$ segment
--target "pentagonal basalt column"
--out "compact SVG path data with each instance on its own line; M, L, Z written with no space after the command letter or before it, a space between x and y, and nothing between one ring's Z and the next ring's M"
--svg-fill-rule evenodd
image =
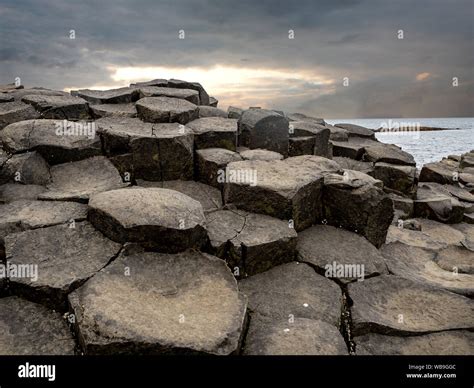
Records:
M189 250L178 254L138 253L128 256L122 255L111 264L70 295L69 299L71 308L76 317L76 331L83 350L86 354L204 354L226 355L236 353L239 349L246 312L246 299L238 290L236 281L223 260L197 251Z
M147 248L163 252L178 252L190 248L200 248L207 242L207 233L205 227L205 218L202 206L199 202L177 191L157 188L129 188L109 191L95 195L89 200L89 219L94 225L98 229L111 239L118 242L133 242L138 243Z
M239 120L239 145L253 149L257 148L261 148L277 152L285 156L288 156L289 129L289 122L287 118L273 111L262 109L250 109L243 112Z
M139 89L132 87L125 87L123 88L114 89L106 90L93 90L85 89L74 91L70 91L72 95L80 97L89 102L93 104L119 104L130 103L138 100L139 96Z
M41 117L48 119L58 119L77 120L81 120L90 118L88 102L81 98L68 95L60 96L25 95L22 99L23 102L30 104L41 114Z
M26 276L22 276L19 272L9 277L9 287L13 293L60 311L65 311L67 304L67 295L108 264L119 252L121 245L106 238L88 222L72 222L61 225L35 229L18 233L10 234L5 238L5 247L7 266L14 268L26 268Z
M136 107L139 118L146 122L159 123L170 123L177 122L181 124L185 124L193 120L198 118L198 106L188 101L176 98L164 97L145 97L136 102Z
M196 149L215 148L224 148L232 151L236 151L237 139L237 120L219 117L205 117L190 122L186 125L193 131Z
M66 120L53 120L45 119L43 120L28 120L15 123L8 126L0 133L0 138L6 151L14 154L35 150L42 155L49 164L57 164L79 160L94 156L102 155L100 138L96 134L96 127L94 122L74 122Z

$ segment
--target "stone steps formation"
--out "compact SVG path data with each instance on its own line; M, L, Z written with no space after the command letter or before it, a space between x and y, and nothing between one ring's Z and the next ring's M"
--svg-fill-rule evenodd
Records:
M157 79L111 90L79 90L68 93L41 88L0 86L0 354L206 354L223 355L474 354L474 151L425 165L418 173L413 157L395 145L378 142L373 130L350 124L328 125L322 118L258 108L221 110L199 82Z

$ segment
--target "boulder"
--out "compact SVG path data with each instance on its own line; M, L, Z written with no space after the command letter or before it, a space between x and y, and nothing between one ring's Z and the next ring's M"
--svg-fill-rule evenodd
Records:
M32 105L40 113L42 118L49 119L83 120L90 118L88 102L80 97L76 97L69 95L56 96L40 95L27 95L22 98L22 102Z
M353 124L341 123L337 124L334 126L344 129L348 132L349 137L358 137L367 138L375 140L375 132L371 129L361 126Z
M404 151L399 147L393 144L377 143L375 144L369 144L364 146L365 152L362 158L366 161L375 162L373 163L380 162L401 165L415 166L416 164L413 156L408 153Z
M104 117L118 116L119 117L137 117L137 111L134 104L130 103L125 103L123 104L105 104L91 105L90 109L93 115L96 119Z
M198 117L198 110L197 105L185 100L167 97L145 97L136 102L136 107L139 118L146 122L159 123L172 123L177 122L181 124L186 124Z
M285 156L288 155L289 123L287 118L275 112L263 109L250 109L243 112L239 120L239 145L252 149L261 148L277 152Z
M311 117L301 113L291 113L287 115L289 121L303 121L323 126L326 125L324 119L320 118Z
M207 148L207 149L196 150L196 172L198 180L206 184L219 188L221 188L225 181L226 175L226 167L230 162L239 161L242 159L238 153L222 148Z
M168 86L168 80L164 79L154 79L154 80L142 82L139 82L130 84L130 87L133 88L137 88L149 86L166 87Z
M194 135L195 149L216 148L224 148L232 151L236 151L237 141L237 136L238 124L236 119L231 119L219 117L206 117L197 119L188 123L187 127L193 131Z
M0 204L4 203L8 203L20 200L36 200L38 197L38 195L46 191L46 187L40 185L28 184L26 185L18 183L8 183L6 184L0 185Z
M294 260L296 256L296 240L297 234L294 229L289 226L287 222L264 215L245 212L240 210L221 210L207 214L207 228L210 241L210 248L212 253L226 260L236 276L248 276L265 271L277 265Z
M414 213L416 217L427 218L446 223L458 223L462 221L464 215L465 207L461 204L457 198L451 196L450 193L438 184L432 183L420 183L418 187L416 200L414 202Z
M0 104L0 130L4 129L8 125L13 123L25 120L29 120L33 119L40 118L40 114L30 105L19 101L13 101Z
M0 318L0 355L5 356L27 356L74 355L75 342L67 325L59 313L50 310L41 305L24 300L16 296L11 296L0 299L0 311L2 311Z
M414 335L446 330L465 329L472 330L474 326L474 302L469 298L447 291L435 288L393 275L383 275L360 282L348 284L348 292L353 304L351 309L352 313L353 333L356 337L370 332L382 334L397 335Z
M46 227L66 223L85 220L87 216L87 209L86 205L76 203L66 202L36 201L19 200L4 205L0 205L0 242L3 242L3 238L9 234L26 230Z
M181 80L174 79L170 79L168 82L167 86L172 88L185 89L190 89L198 91L199 95L200 104L203 105L210 105L210 97L200 83L194 82L189 82Z
M335 172L339 170L339 166L334 162L328 159L316 156L301 156L280 160L267 161L255 160L229 163L226 170L226 183L224 189L224 203L231 203L240 208L250 212L264 214L285 220L292 220L295 230L299 231L308 227L317 221L322 219L322 204L321 197L322 193L323 173L328 171Z
M94 226L112 240L123 243L128 242L138 243L147 248L159 251L172 253L184 250L188 248L200 248L206 243L207 235L205 227L205 218L201 204L188 196L174 190L155 188L133 188L108 191L92 196L89 202L89 209L88 218Z
M323 126L306 121L291 121L289 126L290 130L290 154L291 152L293 142L293 148L297 148L295 143L302 143L302 138L309 137L313 138L313 143L306 139L306 144L313 144L313 151L304 154L313 154L318 156L329 157L329 142L330 130ZM298 142L291 138L300 138L300 142Z
M80 97L85 100L92 104L121 104L130 103L135 101L139 99L139 89L130 87L124 87L122 88L106 90L94 90L84 89L71 92L71 94Z
M381 162L374 163L373 171L369 174L375 178L380 180L384 183L384 187L395 191L396 192L409 196L413 196L416 191L416 169L414 166L398 165Z
M278 160L282 160L284 156L276 152L262 149L249 149L242 147L238 147L237 152L239 153L243 160L261 160L265 161Z
M343 169L359 171L369 175L372 173L374 164L370 162L366 162L352 159L353 158L343 157L333 157L332 159L338 163Z
M221 192L217 189L211 186L199 182L191 181L185 181L179 180L158 182L154 182L142 180L137 180L137 185L141 187L156 188L163 188L177 191L188 196L197 201L202 205L204 212L210 212L222 208L222 203Z
M388 335L374 334L372 333L355 338L357 353L359 355L384 355L382 356L395 355L411 356L415 355L432 356L472 355L472 349L474 349L474 333L463 330L455 331L451 331L427 334L417 336L399 337Z
M330 131L330 140L335 141L344 142L349 140L349 132L346 130L342 128L336 127L332 125L329 124L325 124L324 127L328 128Z
M78 222L25 231L8 235L5 239L5 248L7 264L18 268L36 266L38 273L25 277L9 276L9 286L13 293L60 311L65 311L67 307L67 295L108 264L119 252L121 245L107 239L87 222Z
M327 175L324 179L323 200L324 218L328 224L343 228L361 234L375 246L380 247L385 241L388 229L393 218L393 205L392 201L383 191L380 187L381 182L361 172L349 170L345 170L345 174L341 176L336 174Z
M209 106L202 105L198 106L198 116L199 118L212 117L217 117L228 118L228 116L227 112L223 110L216 107L210 106Z
M80 160L102 154L100 138L96 134L96 127L94 122L75 122L64 120L53 120L45 119L43 120L28 120L15 123L8 126L0 133L0 139L3 143L4 149L11 153L20 153L26 151L36 151L44 157L49 164L56 164Z
M51 178L49 165L40 154L34 151L35 152L28 152L9 156L5 158L0 170L0 183L3 184L9 182L13 182L25 184L44 185L50 182Z
M461 241L461 245L474 252L474 225L465 223L463 223L465 222L453 225L454 229L460 232L464 235L464 239Z
M49 190L39 195L39 198L45 200L53 200L87 202L92 194L127 186L128 184L122 182L122 178L117 170L107 158L99 156L75 162L62 164L51 167L52 182L46 186Z
M336 141L332 140L331 142L332 146L332 150L333 156L338 157L348 158L356 160L361 160L362 156L365 151L364 145L360 143L344 141Z
M71 309L76 316L76 332L83 351L86 355L103 354L113 355L120 354L202 354L225 355L238 353L246 312L246 299L238 290L236 281L223 261L217 258L200 252L190 250L179 254L139 253L120 257L75 291L69 297Z
M127 171L137 179L156 180L190 179L193 175L194 156L193 151L193 135L190 129L178 123L162 123L154 124L142 122L138 119L128 118L105 118L97 121L98 132L102 140L105 153L113 158L114 164L119 165L119 170Z
M341 333L332 325L323 321L303 318L296 318L293 323L277 322L267 321L257 318L253 318L250 322L249 330L247 334L243 351L243 355L270 355L274 356L278 355L282 356L297 355L301 356L306 355L347 355L347 348Z
M264 272L239 281L239 288L248 298L248 307L251 312L251 321L257 316L275 323L280 322L290 324L293 319L302 318L324 321L338 328L342 305L342 294L340 289L334 282L317 274L309 265L294 262L281 265Z
M241 116L244 111L243 109L237 107L229 106L227 112L228 118L236 119L240 119Z
M311 136L305 137L293 137L289 138L289 145L288 156L293 157L291 156L309 155L313 155L315 146L315 137Z
M139 88L140 94L140 98L149 97L167 97L187 100L188 101L196 105L200 104L199 96L199 92L195 90L189 89L179 89L167 87L148 86L144 86Z
M446 270L440 267L435 260L436 252L431 250L415 247L397 242L385 245L381 249L390 272L391 273L418 283L446 290L468 296L474 296L474 276L469 274L460 273L456 270L452 269Z
M414 202L412 199L401 196L394 193L389 193L388 196L392 200L393 204L394 214L394 220L412 218L414 214Z
M381 274L388 273L382 254L366 239L359 235L342 229L326 225L315 225L299 233L297 248L299 261L310 264L315 267L318 272L329 278L336 279L344 283L356 280L361 281L367 278Z
M428 163L423 166L420 173L419 178L419 182L435 182L441 184L453 184L457 183L458 178L458 174L457 169L449 165L437 162L439 163Z
M216 109L219 101L214 97L210 96L209 99L209 106L211 107L215 107Z

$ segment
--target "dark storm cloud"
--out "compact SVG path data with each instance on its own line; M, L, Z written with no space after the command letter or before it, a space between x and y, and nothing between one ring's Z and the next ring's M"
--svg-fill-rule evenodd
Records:
M65 87L86 87L96 85L123 85L111 77L110 67L144 67L151 66L181 68L192 67L208 68L216 65L255 69L284 70L289 74L305 74L306 79L275 78L275 91L269 102L287 110L297 109L324 116L414 116L461 115L474 115L473 78L474 59L473 34L473 6L471 0L447 1L436 0L402 1L269 1L212 1L154 1L150 0L126 1L38 1L0 0L0 83L8 83L19 75L26 85L38 85L61 89ZM249 92L248 101L240 95L239 102L264 105L255 79L255 93ZM315 85L310 76L316 72L322 78L331 82ZM452 77L458 77L461 85L457 88L451 87ZM424 81L416 81L416 75L430 73ZM403 29L405 37L401 41L396 36L398 29ZM183 29L187 38L179 41L177 32ZM342 87L343 76L350 79L349 87ZM76 40L69 39L69 30L75 30ZM290 28L295 34L295 40L287 39ZM224 101L227 95L217 95Z

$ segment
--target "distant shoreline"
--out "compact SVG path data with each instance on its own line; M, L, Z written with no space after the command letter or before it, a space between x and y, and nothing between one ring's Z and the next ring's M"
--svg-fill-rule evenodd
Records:
M452 128L438 127L422 126L418 127L420 128L416 128L416 130L422 132L435 131L454 130L459 130L462 128ZM379 129L374 129L374 132L379 133L385 133L383 132L391 133L395 132L399 129L397 128L390 129L384 128L377 128Z

